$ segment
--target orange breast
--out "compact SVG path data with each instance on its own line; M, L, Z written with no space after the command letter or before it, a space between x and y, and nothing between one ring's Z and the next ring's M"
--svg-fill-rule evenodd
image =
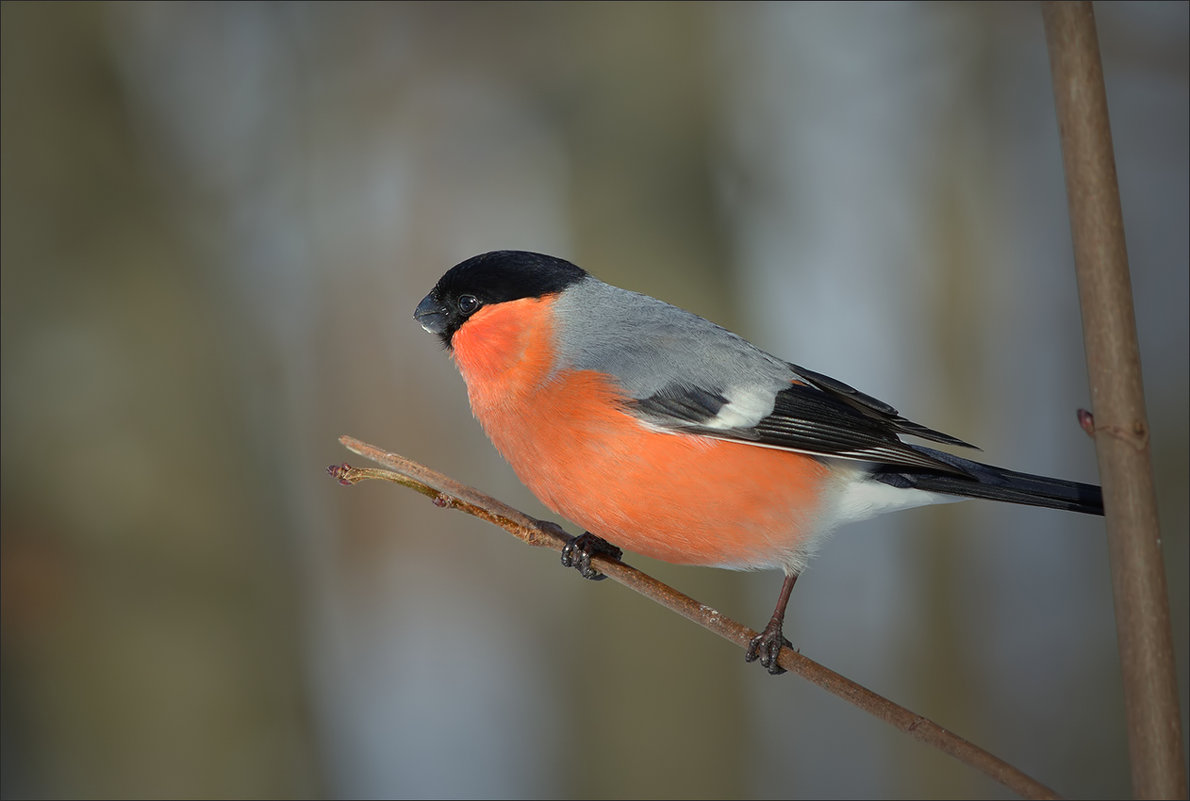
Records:
M813 458L785 451L648 429L622 408L620 390L607 376L589 371L553 374L552 325L548 301L522 300L482 309L455 334L454 356L466 381L473 411L493 443L527 486L548 507L591 532L629 550L669 562L743 568L782 567L800 562L818 516L818 501L829 478L829 469Z

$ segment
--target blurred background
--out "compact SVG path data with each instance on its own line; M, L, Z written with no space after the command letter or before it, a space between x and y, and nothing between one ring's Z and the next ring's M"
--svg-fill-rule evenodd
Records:
M1077 427L1075 409L1089 404L1061 164L1040 12L1034 4L320 4L4 4L2 13L2 791L3 797L1009 797L1001 787L794 677L771 678L728 644L609 582L593 585L494 528L391 485L338 486L324 468L353 457L336 442L347 433L425 463L536 515L547 517L483 437L447 355L411 318L413 307L448 267L480 251L520 247L565 256L610 282L659 296L737 330L772 352L854 384L915 419L983 446L986 462L1094 482L1094 443ZM972 740L1070 797L1126 797L1130 783L1103 522L1083 516L976 502L890 515L838 532L797 586L786 631L803 653ZM1188 692L1188 4L1098 3L1097 8L1128 238L1170 587L1183 720ZM632 556L629 561L754 628L768 620L781 576L674 567Z

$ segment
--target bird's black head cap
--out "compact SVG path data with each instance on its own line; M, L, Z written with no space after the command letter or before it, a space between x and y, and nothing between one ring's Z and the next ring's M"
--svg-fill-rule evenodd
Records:
M525 298L537 298L558 293L587 276L586 272L568 261L547 255L522 251L493 251L473 257L455 266L443 275L434 288L419 304L414 315L426 330L439 336L448 348L454 334L468 318L483 306Z

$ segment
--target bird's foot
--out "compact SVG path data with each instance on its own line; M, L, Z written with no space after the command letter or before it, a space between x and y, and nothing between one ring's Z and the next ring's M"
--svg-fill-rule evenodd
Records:
M760 634L751 640L745 655L745 660L750 663L759 659L762 666L766 668L771 675L779 675L787 671L778 664L778 656L782 647L792 647L792 643L782 635L782 622L773 618Z
M607 577L592 566L591 561L593 555L600 554L618 560L622 557L622 550L603 539L588 532L572 539L563 549L561 553L561 564L566 567L574 567L584 578L592 580L601 580Z

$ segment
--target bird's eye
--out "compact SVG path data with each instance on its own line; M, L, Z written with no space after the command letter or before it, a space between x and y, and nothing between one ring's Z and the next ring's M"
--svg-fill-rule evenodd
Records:
M467 294L459 297L457 303L457 307L460 312L465 315L469 315L473 313L480 307L481 303L475 296Z

